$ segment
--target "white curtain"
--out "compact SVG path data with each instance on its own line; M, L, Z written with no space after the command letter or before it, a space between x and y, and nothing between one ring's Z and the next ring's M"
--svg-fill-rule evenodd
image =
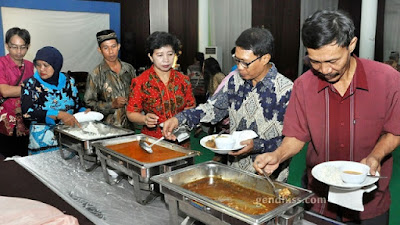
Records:
M389 59L390 52L395 51L400 52L400 1L398 0L386 0L385 5L384 32L384 56L383 60L385 61Z
M156 31L163 31L168 32L168 0L150 0L149 2L150 32L151 33L155 32Z
M303 24L305 19L316 11L320 9L336 10L338 7L338 0L301 0L301 4L300 25L300 39L299 58L299 62L298 73L299 77L302 74L303 70L303 57L305 56L306 50L303 45L301 38L301 28Z
M251 27L251 0L209 0L209 24L210 28L209 32L210 38L210 46L218 46L222 51L222 65L220 65L224 73L227 74L229 73L231 68L234 64L231 55L231 50L235 45L235 41L242 31Z
M69 70L74 71L82 71L91 72L101 61L103 57L97 50L98 46L96 39L96 33L101 30L109 29L110 25L110 14L79 12L73 12L16 8L1 7L2 24L4 33L10 28L17 26L18 27L27 29L30 33L31 37L31 45L24 59L32 61L36 54L37 50L45 46L52 46L58 49L63 56L64 60L62 71L65 72Z

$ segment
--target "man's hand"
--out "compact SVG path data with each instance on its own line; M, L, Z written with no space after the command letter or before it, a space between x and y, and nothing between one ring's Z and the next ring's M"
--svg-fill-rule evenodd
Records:
M233 151L229 152L229 155L237 156L249 153L250 152L251 152L254 146L254 144L253 139L249 139L247 140L241 141L240 143L241 145L245 145L246 146L241 149L242 150L237 151Z
M381 168L381 161L388 155L396 149L400 144L400 136L389 133L386 133L380 137L377 143L374 148L368 156L360 161L360 162L370 166L370 171L371 175L375 175L377 170L379 172Z
M280 155L276 152L278 151L273 151L275 152L270 152L258 155L255 160L253 164L253 166L256 170L257 172L261 174L265 173L268 175L272 174L278 167L280 162Z
M176 136L173 133L173 132L178 126L179 125L178 120L176 117L172 117L163 123L163 134L166 139L175 141L176 140Z
M127 98L119 96L119 97L114 98L112 102L112 108L115 108L116 109L124 107L127 103Z
M368 156L360 161L360 162L369 166L370 168L370 174L372 175L376 175L377 170L379 173L381 168L380 161L377 157L370 155Z

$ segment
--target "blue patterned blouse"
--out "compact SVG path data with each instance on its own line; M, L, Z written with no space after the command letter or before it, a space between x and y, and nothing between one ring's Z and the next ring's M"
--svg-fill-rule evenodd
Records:
M246 80L242 79L239 73L234 74L220 91L213 96L204 104L200 105L194 109L186 110L176 115L180 124L185 123L191 128L201 122L210 122L214 124L220 121L229 114L230 124L230 134L234 131L251 130L255 131L260 136L254 140L254 148L251 153L251 158L254 159L257 155L261 153L274 151L281 143L282 139L283 118L288 104L293 84L293 82L278 72L274 64L272 63L272 67L264 78L253 87L252 80Z
M40 152L46 151L57 146L57 140L54 136L53 130L57 122L49 116L57 116L60 111L64 111L70 114L86 110L81 104L78 97L78 91L75 85L74 79L61 73L59 76L59 81L57 86L49 84L42 80L39 74L35 72L34 76L23 83L21 93L21 108L24 119L31 121L30 132L29 153L34 154Z

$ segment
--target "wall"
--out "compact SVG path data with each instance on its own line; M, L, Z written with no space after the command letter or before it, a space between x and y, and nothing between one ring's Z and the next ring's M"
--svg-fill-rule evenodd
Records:
M121 32L122 34L121 59L131 64L137 69L144 66L150 66L151 63L145 52L145 43L146 39L150 34L149 7L149 0L137 0L133 1L113 0L90 0L95 1L117 2L121 4ZM198 36L198 23L197 19L198 11L198 0L168 0L168 9L169 19L168 23L169 31L175 35L181 40L183 48L182 55L179 59L178 63L180 63L182 70L186 71L187 66L193 63L194 54L197 50Z
M120 35L120 21L119 4L113 3L97 3L93 2L70 0L60 0L56 1L48 0L25 1L19 0L3 0L0 4L4 13L7 13L7 19L0 15L0 19L3 26L0 27L0 42L4 44L4 32L10 27L19 26L27 29L31 34L31 46L26 57L28 60L32 60L38 49L47 45L52 45L58 48L64 56L64 64L63 71L70 70L79 70L90 71L101 61L101 56L97 52L97 44L95 36L96 32L93 27L104 29L112 28ZM9 11L16 13L15 19L11 20ZM0 54L5 54L4 45L0 45ZM18 20L19 14L25 14ZM91 16L92 20L86 18ZM107 17L109 21L103 19ZM85 20L83 25L81 20ZM88 29L92 32L87 33ZM102 21L99 24L98 20ZM74 26L75 22L78 25Z
M271 61L274 62L279 72L293 80L297 78L298 62L298 56L300 37L299 38L300 26L300 1L282 0L274 0L270 1L258 0L252 0L252 27L264 27L270 30L275 39L275 53Z
M182 44L182 54L179 58L178 62L180 65L183 72L186 72L188 66L192 64L194 59L194 56L197 51L198 47L198 0L192 0L188 1L186 0L169 0L168 15L169 13L169 32L175 34L180 40Z

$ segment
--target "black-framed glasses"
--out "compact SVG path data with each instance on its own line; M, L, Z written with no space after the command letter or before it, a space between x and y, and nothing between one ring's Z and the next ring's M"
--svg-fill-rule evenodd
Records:
M12 44L8 44L8 45L10 49L15 51L19 50L24 51L28 49L28 46L23 45L21 46L16 45Z
M265 55L262 55L258 57L250 62L247 62L249 63L242 61L244 60L238 59L235 55L234 53L232 56L232 57L235 63L238 65L240 64L242 67L247 68L253 63L259 59Z

